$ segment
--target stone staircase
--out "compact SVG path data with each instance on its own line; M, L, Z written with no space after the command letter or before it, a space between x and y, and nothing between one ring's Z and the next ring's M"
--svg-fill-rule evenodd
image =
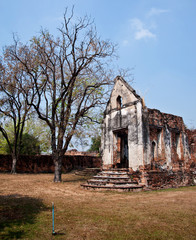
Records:
M87 181L87 183L81 185L82 187L86 189L101 190L109 190L124 191L128 192L129 191L140 191L143 189L144 185L138 184L139 183L133 181L128 174L128 169L120 168L114 168L112 169L104 169L99 173L91 179Z

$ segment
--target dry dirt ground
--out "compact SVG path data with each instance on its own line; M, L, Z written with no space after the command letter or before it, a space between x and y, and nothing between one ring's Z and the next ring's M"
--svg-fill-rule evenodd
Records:
M53 174L0 174L0 239L87 239L105 239L110 240L127 239L196 239L196 186L191 187L168 190L134 193L102 192L84 190L79 186L88 178L77 176L73 173L62 175L63 183L53 183ZM52 215L51 210L52 202L54 202L55 208L55 229L56 235L52 237Z

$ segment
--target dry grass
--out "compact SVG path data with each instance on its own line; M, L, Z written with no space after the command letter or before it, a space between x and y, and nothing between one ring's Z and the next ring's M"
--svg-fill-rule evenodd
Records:
M71 174L67 174L62 177L63 183L53 183L53 174L28 175L24 174L11 175L7 174L0 174L0 239L68 239L72 240L87 239L91 240L102 239L112 240L131 239L137 240L138 239L188 239L196 239L196 187L191 187L164 191L133 193L101 192L88 191L81 188L80 184L87 179ZM51 202L55 203L55 230L58 234L52 237Z

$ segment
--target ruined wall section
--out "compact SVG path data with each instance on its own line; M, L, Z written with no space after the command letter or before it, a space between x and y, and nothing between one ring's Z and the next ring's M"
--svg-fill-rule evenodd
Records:
M143 155L144 165L149 165L151 162L151 152L150 135L149 121L148 112L148 108L144 106L143 109L142 118L143 128L142 126L143 140Z
M189 145L185 127L183 120L181 117L168 114L162 113L158 110L154 109L148 109L149 121L150 134L151 152L151 158L152 164L158 163L164 168L174 169L178 169L186 166L190 159Z
M51 155L38 155L34 156L24 155L20 155L17 163L16 170L19 173L50 173L54 172L55 168ZM67 155L63 156L62 163L62 172L65 173L74 170L89 168L101 168L101 157L97 156L90 156L86 154L82 155L73 155L65 154ZM12 159L11 155L1 155L0 153L0 172L11 172L12 164Z
M192 163L192 168L194 164L196 167L196 129L192 130L187 129L186 132L187 137L189 146L189 150L191 158L190 164L190 168Z

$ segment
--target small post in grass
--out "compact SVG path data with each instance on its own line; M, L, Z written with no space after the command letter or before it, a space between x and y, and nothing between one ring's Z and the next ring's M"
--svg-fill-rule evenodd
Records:
M52 235L56 235L55 231L54 230L54 203L52 201Z

